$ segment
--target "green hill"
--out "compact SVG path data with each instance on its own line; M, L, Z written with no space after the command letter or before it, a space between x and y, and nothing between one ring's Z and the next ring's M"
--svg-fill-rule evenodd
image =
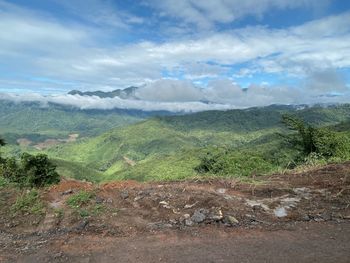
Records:
M84 167L93 171L98 171L99 180L126 179L148 180L169 179L178 179L196 176L194 169L205 152L220 148L238 151L229 157L243 162L243 155L251 164L255 162L270 163L268 169L278 169L283 166L287 165L288 161L297 153L286 146L281 138L277 133L285 130L281 123L281 115L287 113L294 114L315 125L321 126L326 125L333 125L349 119L350 115L350 108L348 104L343 106L300 108L288 106L273 106L262 108L255 108L243 110L233 110L221 112L217 111L211 111L179 116L158 117L127 126L116 128L93 138L87 138L74 143L55 146L48 151L49 155L55 158L65 159L67 155L70 162L75 162Z
M80 110L76 108L67 107L51 104L44 107L38 103L16 103L4 100L0 100L0 132L5 138L8 143L15 143L18 138L27 138L35 142L42 141L49 138L63 138L70 134L77 133L81 136L94 136L102 133L116 127L134 123L142 119L144 116L135 114L124 111L112 110Z
M287 113L294 114L299 117L312 124L317 125L335 124L350 119L350 104L344 104L344 105L324 107L320 106L309 107L307 106L302 106L271 105L267 107L253 108L238 110L216 111L208 111L180 116L167 116L158 118L163 122L169 124L172 128L185 131L194 129L199 130L226 131L237 132L256 131L273 127L282 127L281 120L281 115Z

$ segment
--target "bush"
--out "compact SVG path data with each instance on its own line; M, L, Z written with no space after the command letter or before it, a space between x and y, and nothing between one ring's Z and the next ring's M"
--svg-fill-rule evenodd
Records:
M350 141L348 137L340 133L335 132L326 128L320 129L315 129L314 138L314 143L316 148L316 152L326 158L331 158L350 159Z
M25 180L29 186L34 186L39 187L52 184L59 182L59 175L56 171L56 166L49 161L47 155L41 154L34 156L27 153L23 153L21 157L21 167L24 172L26 176Z
M39 154L35 156L31 155L27 153L23 153L20 159L20 161L18 164L15 158L7 158L0 166L0 175L12 182L19 184L21 186L36 187L40 187L51 184L59 182L59 175L56 171L56 166L50 162L47 156L43 154Z
M244 152L236 152L232 150L215 150L209 152L201 158L201 163L194 169L200 173L209 173L217 175L240 176L249 176L255 174L264 174L273 171L276 167L268 161L261 156L256 154Z

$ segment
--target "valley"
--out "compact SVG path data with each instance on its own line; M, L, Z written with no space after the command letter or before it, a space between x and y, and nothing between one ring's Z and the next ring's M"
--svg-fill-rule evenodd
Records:
M348 136L349 129L344 127L350 118L350 105L345 105L324 107L292 106L274 105L267 107L238 110L214 111L169 116L165 112L160 116L155 113L124 111L87 111L68 108L59 109L55 105L42 109L36 105L14 104L2 103L3 112L0 118L1 129L8 144L2 151L6 154L19 154L24 151L47 154L58 167L58 171L64 176L92 182L100 182L114 180L126 180L130 179L139 181L160 180L176 180L208 175L197 173L195 169L208 152L213 153L225 152L232 160L236 160L242 166L231 172L236 174L222 174L222 176L239 177L276 172L298 165L294 163L299 152L288 145L281 134L289 132L282 122L282 115L287 114L294 115L317 127L337 125L335 129ZM15 113L21 114L26 107L29 115L26 122L17 119ZM10 109L14 112L11 119L7 113ZM79 170L85 172L77 174Z

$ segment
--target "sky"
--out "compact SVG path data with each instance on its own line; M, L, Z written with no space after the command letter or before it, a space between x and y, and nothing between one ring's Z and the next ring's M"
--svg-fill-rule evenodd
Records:
M279 104L350 103L350 1L340 0L175 0L0 0L0 98L18 101L29 101L34 100L72 105L82 108L126 108L150 110L193 111L217 109L241 108ZM124 89L130 86L138 86L137 99L105 99L66 94L74 89L84 91Z

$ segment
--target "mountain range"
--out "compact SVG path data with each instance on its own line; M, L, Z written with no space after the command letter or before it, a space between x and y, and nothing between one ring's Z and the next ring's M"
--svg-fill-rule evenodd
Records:
M118 97L122 99L137 99L136 94L138 87L133 86L123 89L118 89L110 91L88 91L84 92L77 90L73 90L69 92L67 93L71 95L90 96L96 96L102 98L111 98Z

